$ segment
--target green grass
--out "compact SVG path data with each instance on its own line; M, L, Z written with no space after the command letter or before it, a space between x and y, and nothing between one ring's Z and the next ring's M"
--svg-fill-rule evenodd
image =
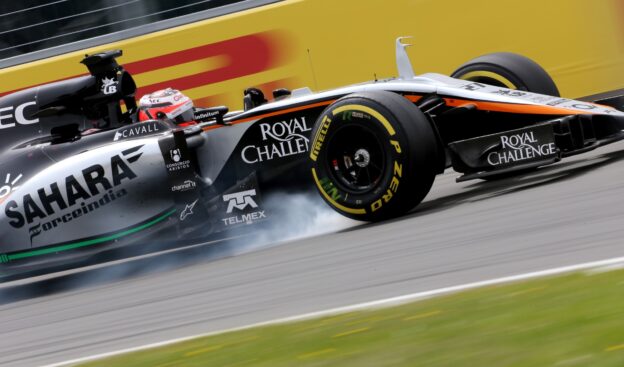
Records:
M480 367L595 366L624 367L624 270L589 275L582 273L474 290L386 309L351 313L307 321L251 329L223 334L93 362L83 366L265 366L269 367L290 366L391 366Z

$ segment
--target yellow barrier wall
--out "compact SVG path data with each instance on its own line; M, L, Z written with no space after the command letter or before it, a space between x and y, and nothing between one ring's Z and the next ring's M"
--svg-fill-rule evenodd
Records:
M395 76L394 38L411 34L413 46L409 51L416 73L433 72L450 73L463 62L488 52L507 51L523 54L537 61L552 75L564 96L576 97L624 87L624 0L535 0L513 1L484 0L288 0L283 2L48 59L0 70L0 94L85 73L86 69L78 62L84 54L114 48L124 49L124 55L120 60L133 74L143 93L168 85L182 89L200 105L226 104L234 109L242 106L242 89L253 85L262 87L267 92L279 86L292 88L307 86L317 90L384 77Z

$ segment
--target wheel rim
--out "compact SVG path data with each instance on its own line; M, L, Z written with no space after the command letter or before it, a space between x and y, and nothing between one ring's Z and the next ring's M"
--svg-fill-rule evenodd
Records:
M340 127L328 142L327 163L334 180L342 190L354 194L366 193L376 186L382 179L386 167L384 147L382 142L373 130L361 124L350 124Z

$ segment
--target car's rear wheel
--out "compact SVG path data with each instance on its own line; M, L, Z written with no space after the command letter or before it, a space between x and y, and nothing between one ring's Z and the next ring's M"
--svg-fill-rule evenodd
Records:
M538 64L532 60L524 56L512 53L504 52L487 54L473 59L462 65L455 71L451 75L451 77L492 85L508 88L555 96L560 96L559 90L550 75Z
M312 132L313 140L310 154L313 180L323 199L335 210L348 217L359 220L376 221L398 216L410 210L420 202L430 190L436 171L436 163L439 162L436 137L428 118L415 106L401 95L389 92L368 92L349 95L330 105L318 119Z

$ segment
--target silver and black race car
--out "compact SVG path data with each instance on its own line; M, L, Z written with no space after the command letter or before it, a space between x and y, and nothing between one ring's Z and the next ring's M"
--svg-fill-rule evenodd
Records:
M261 198L273 191L316 190L331 207L346 216L363 221L376 221L399 216L414 208L430 190L435 176L450 167L462 174L457 180L488 179L518 174L624 138L624 113L615 108L623 105L620 97L592 103L561 98L553 81L539 65L523 56L507 53L486 54L463 65L449 77L438 74L415 75L400 38L395 44L399 77L359 84L313 94L307 87L291 91L281 89L274 92L274 100L267 101L258 89L249 89L244 97L245 110L230 113L226 107L194 108L195 125L180 127L165 115L137 122L136 86L130 74L117 63L118 50L87 56L83 61L91 74L18 92L0 98L0 268L3 275L66 263L114 248L163 240L190 243L234 228L262 222L270 217Z

